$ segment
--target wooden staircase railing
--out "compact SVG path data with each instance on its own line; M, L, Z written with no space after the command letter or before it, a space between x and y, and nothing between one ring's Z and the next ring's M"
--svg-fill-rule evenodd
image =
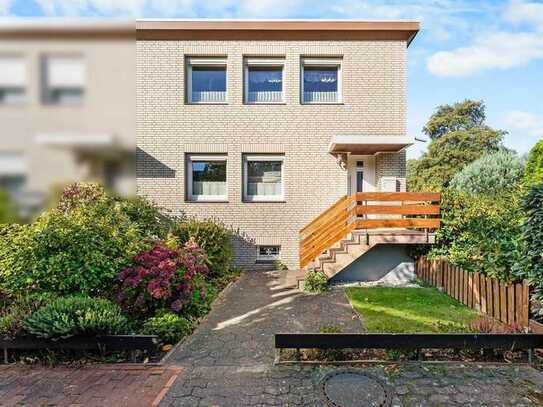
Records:
M424 193L402 192L393 193L379 192L371 192L369 193L358 193L352 196L344 196L310 223L300 230L300 266L304 268L326 250L345 237L354 230L361 229L384 229L391 228L414 229L437 229L441 226L440 211L440 193Z
M356 225L352 220L356 216L355 207L355 202L352 196L343 196L334 204L322 213L310 223L300 230L300 265L303 269L312 261L324 251L345 237L348 233L352 231Z

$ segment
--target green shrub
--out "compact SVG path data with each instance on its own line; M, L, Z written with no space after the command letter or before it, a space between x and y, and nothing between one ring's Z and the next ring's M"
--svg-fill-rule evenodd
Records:
M319 271L311 270L306 274L304 284L304 291L315 293L319 293L324 291L326 289L328 281L328 277L324 273Z
M204 282L202 278L199 276L200 282L196 282L201 288L197 290L193 290L190 301L187 303L183 309L183 315L190 319L197 319L207 314L211 310L211 305L218 295L218 290L214 285Z
M447 190L442 194L441 209L443 225L437 232L437 244L431 251L431 256L444 256L454 264L473 272L478 272L501 279L508 280L517 278L513 273L514 267L520 262L522 245L521 229L523 214L520 204L521 194L519 190L507 191L494 196L480 195L469 195L453 190Z
M159 239L164 239L166 236L171 226L172 219L164 214L162 209L146 198L137 196L139 197L128 198L120 200L121 211L138 227L139 232L143 235L153 236Z
M19 221L19 217L17 213L16 207L10 198L9 193L5 190L0 188L0 224L4 223L8 224L9 223L15 223Z
M178 242L178 244L183 244L193 239L207 254L210 278L217 278L229 272L232 260L232 231L219 221L214 219L199 220L194 218L179 219L174 225L171 232L173 236Z
M534 302L532 310L540 320L543 319L543 182L533 186L523 200L522 205L526 213L526 218L523 225L524 251L522 267L519 267L520 274L528 280L533 288L533 298Z
M142 334L153 335L158 336L163 343L174 344L192 331L192 322L185 318L170 312L167 312L157 316L149 318L143 324Z
M142 235L137 225L124 213L119 204L105 198L98 198L94 201L76 203L63 196L59 207L45 212L31 224L12 226L0 233L0 288L13 295L19 294L48 292L64 295L79 293L89 295L100 295L109 291L114 287L117 272L130 264L133 256L149 246L146 242L147 235Z
M454 176L450 184L451 187L467 194L484 194L493 195L503 191L517 188L524 174L524 160L515 153L508 151L501 151L496 153L484 155L479 159L469 164Z
M34 312L23 321L23 328L30 334L40 338L53 339L67 338L73 336L89 336L127 333L128 327L128 320L122 314L119 306L105 299L96 299L80 296L71 297L59 298L43 306Z
M541 183L543 183L543 140L541 140L529 151L528 157L525 168L524 183L529 186Z

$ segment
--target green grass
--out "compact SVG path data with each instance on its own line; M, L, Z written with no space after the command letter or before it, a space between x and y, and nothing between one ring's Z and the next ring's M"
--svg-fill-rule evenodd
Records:
M362 320L369 332L411 333L434 332L468 332L470 322L478 316L478 312L463 305L454 299L440 292L434 288L392 288L378 287L364 288L353 287L345 289L353 306L361 316Z

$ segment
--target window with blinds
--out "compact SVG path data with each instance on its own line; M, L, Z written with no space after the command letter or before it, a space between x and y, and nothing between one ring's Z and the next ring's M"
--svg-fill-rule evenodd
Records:
M14 55L0 55L0 105L17 105L25 102L26 96L26 67L24 58L22 56Z
M42 99L45 104L58 105L77 105L82 103L85 91L85 82L86 70L84 61L82 55L47 55L42 58Z

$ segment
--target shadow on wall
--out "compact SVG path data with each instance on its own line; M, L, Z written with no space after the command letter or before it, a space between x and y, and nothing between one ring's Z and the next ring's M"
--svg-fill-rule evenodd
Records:
M136 150L136 176L139 178L175 178L176 173L175 170L169 167L143 150L138 147Z
M277 264L275 261L269 262L257 262L257 248L258 246L254 238L250 237L239 229L232 228L232 240L234 255L233 263L237 266L248 271L268 271L277 269Z
M339 273L332 278L332 282L368 282L382 280L392 283L403 282L407 282L415 278L414 267L414 260L407 254L406 245L391 245L377 245L371 249Z

